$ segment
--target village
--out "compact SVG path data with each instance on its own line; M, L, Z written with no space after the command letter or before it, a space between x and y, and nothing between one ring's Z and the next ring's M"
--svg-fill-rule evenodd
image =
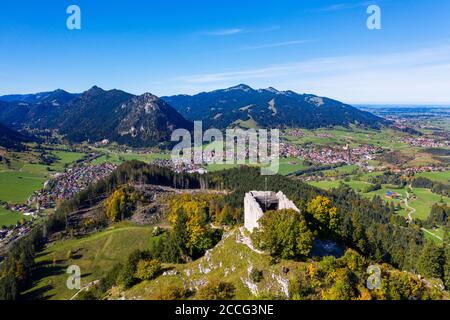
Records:
M43 209L54 208L57 202L70 198L77 193L84 189L91 184L104 178L116 169L117 165L110 163L105 163L98 165L83 163L82 165L71 168L64 173L58 173L53 176L53 178L45 182L43 189L36 192L28 198L28 207L36 206L37 210Z
M353 148L348 145L341 147L328 147L315 145L309 146L296 146L284 143L280 143L280 155L283 157L299 158L310 162L323 165L330 164L337 164L341 163L350 164L355 164L361 166L367 166L368 161L374 159L376 155L380 153L383 149L367 145L363 145Z

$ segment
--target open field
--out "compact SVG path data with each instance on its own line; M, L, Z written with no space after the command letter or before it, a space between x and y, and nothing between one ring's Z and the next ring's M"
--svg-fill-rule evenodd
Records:
M425 238L433 241L438 244L442 243L442 239L444 238L444 230L441 226L441 228L431 230L429 229L423 229L425 230L424 233L423 232Z
M81 268L82 275L81 286L85 286L89 282L100 279L116 263L124 261L133 250L138 249L143 250L150 247L156 238L152 236L153 227L143 227L134 225L130 223L119 223L105 230L82 238L59 241L51 245L42 252L37 255L36 262L39 266L35 275L33 288L24 293L24 298L29 299L41 298L44 299L70 299L78 290L69 290L66 286L67 274L65 273L68 266L75 264ZM72 258L68 259L66 254L71 250L72 252Z
M443 172L426 172L420 173L416 176L419 176L427 178L434 181L440 182L446 184L450 184L450 171L445 171Z
M307 168L308 167L304 165L303 160L295 158L281 158L280 161L279 171L278 174L282 175L286 175L291 174L303 169Z
M24 203L33 192L40 189L53 172L60 172L64 170L64 166L68 165L82 158L85 154L62 151L52 151L52 153L60 159L52 164L48 165L40 164L36 154L32 152L28 153L12 153L7 155L11 158L11 165L7 167L3 165L0 168L0 200L12 203Z
M9 211L4 208L0 206L0 227L3 226L9 226L14 225L19 221L22 219L28 220L30 218L29 217L22 214L17 213Z
M342 180L329 180L331 181L326 181L310 182L309 184L323 189L328 190L335 188L338 188L341 183L344 183L348 185L357 191L363 191L372 184L369 183L364 181L352 180L346 182Z
M289 130L284 137L290 142L296 144L300 144L311 143L321 145L344 145L347 143L353 147L362 144L369 144L390 149L407 149L409 146L399 141L399 137L404 134L389 129L375 130L364 129L353 127L350 129L337 127L333 129L301 130L305 135L302 137L289 136Z
M126 161L137 160L149 163L153 161L158 160L170 159L170 154L156 153L115 153L108 150L104 155L96 159L91 163L96 164L101 164L106 162L110 162L116 164L120 164Z
M32 193L42 187L46 179L44 176L38 174L20 171L12 171L8 172L0 172L0 200L2 200L11 203L24 203Z
M291 129L284 132L283 138L287 140L290 144L297 145L312 144L324 146L336 147L343 146L347 144L351 147L356 147L360 145L369 145L381 148L387 151L399 151L401 155L405 157L408 166L415 167L433 164L439 165L442 161L432 156L429 152L425 152L427 148L413 147L402 141L402 137L410 137L409 134L385 128L380 130L364 129L352 126L351 128L346 128L336 127L332 129L302 130L303 136L293 136ZM371 165L378 165L389 164L381 161L372 161Z

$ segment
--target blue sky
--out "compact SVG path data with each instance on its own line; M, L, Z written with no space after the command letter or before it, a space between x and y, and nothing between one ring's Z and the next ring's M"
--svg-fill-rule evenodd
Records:
M151 0L106 1L102 0L2 0L0 4L0 94L46 91L61 88L73 92L81 92L96 84L106 89L117 88L136 94L150 92L159 95L200 92L245 83L257 88L273 86L277 89L311 93L335 98L350 103L418 103L450 104L450 0L389 0L367 1L319 0L310 1L294 0L227 0ZM382 15L382 29L370 31L366 26L368 4L379 4ZM66 8L74 3L81 8L81 30L67 30L66 25Z

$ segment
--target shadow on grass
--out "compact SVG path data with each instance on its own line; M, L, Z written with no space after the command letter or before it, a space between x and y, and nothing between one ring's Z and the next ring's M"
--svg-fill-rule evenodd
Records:
M40 281L48 277L60 275L66 273L66 267L62 266L52 265L52 262L48 261L42 261L36 264L36 268L33 272L32 283L31 288L38 286ZM51 290L55 288L49 284L35 289L31 289L22 294L22 297L26 300L47 300L53 297L55 295L47 293Z
M58 266L56 265L54 266L50 264L47 264L40 267L33 272L33 282L35 282L39 281L44 278L57 275L64 274L68 268L64 266Z
M35 289L22 294L22 298L25 300L47 300L51 299L54 295L50 294L47 292L54 288L52 285L47 285L40 288Z

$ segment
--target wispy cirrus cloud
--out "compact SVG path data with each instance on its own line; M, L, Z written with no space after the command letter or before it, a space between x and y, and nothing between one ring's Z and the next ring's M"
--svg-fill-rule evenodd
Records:
M244 29L238 28L232 28L228 29L223 29L219 30L205 31L200 33L201 35L212 36L225 36L232 35L244 32Z
M372 4L374 4L372 0L372 2L366 1L362 2L352 3L338 3L324 7L312 10L314 12L331 12L345 10L357 8L362 7L366 7Z
M243 28L239 27L231 28L226 28L222 29L212 30L203 31L198 33L199 35L208 36L228 36L245 33L255 33L268 32L276 30L280 28L280 26L276 25L272 26L260 28Z
M241 48L241 50L255 50L269 48L281 47L297 45L307 43L312 41L310 40L292 40L290 41L280 42L274 43L264 44L252 46L249 46Z

